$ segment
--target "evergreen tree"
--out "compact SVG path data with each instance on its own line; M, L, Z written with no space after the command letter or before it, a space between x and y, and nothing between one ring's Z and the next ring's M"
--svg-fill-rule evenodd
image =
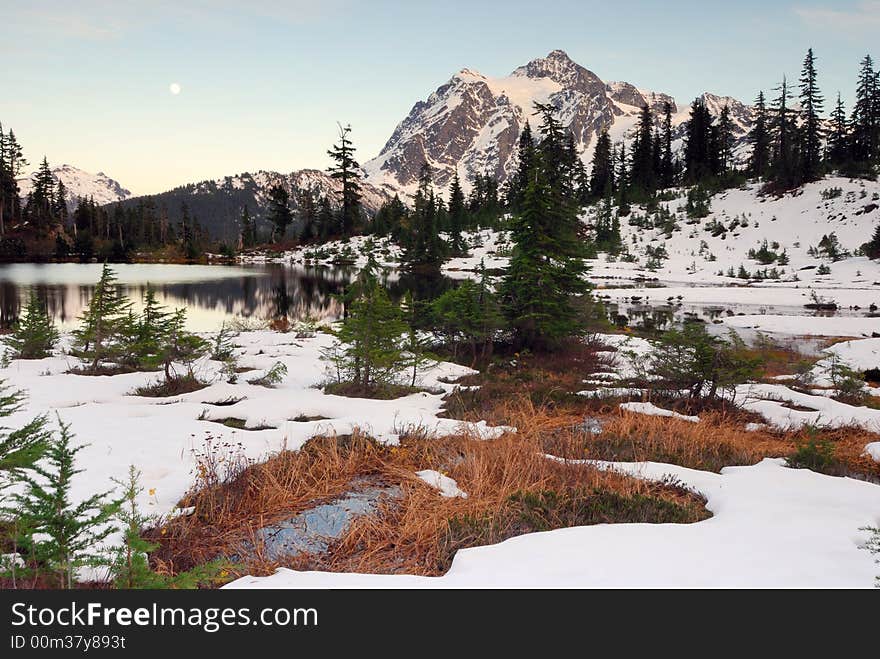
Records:
M361 208L360 179L360 167L353 155L355 150L349 136L352 128L348 125L344 127L340 126L339 143L334 146L327 152L335 164L329 168L332 177L342 182L341 192L340 225L343 237L351 236L360 223Z
M322 353L322 358L329 362L335 373L337 383L355 385L359 389L372 392L392 384L407 367L402 345L406 327L399 307L392 303L385 289L380 283L376 274L376 264L371 257L346 296L346 315L340 327L335 333L338 343Z
M716 129L717 141L716 151L717 155L717 165L714 172L722 176L728 173L732 165L733 159L733 143L732 124L730 116L729 106L725 105L722 109Z
M490 355L494 339L498 331L504 327L504 320L497 298L492 291L484 268L481 263L481 277L479 283L466 279L457 287L449 289L431 303L431 315L434 327L444 335L453 352L453 359L457 358L460 345L466 345L469 349L472 357L471 366L475 365L478 359L485 359Z
M536 163L530 175L522 210L512 221L511 236L514 246L508 269L501 285L502 299L518 345L530 348L551 347L576 330L578 324L572 298L587 291L588 287L583 277L586 271L584 243L580 239L580 222L576 205L564 174L565 167L562 130L553 114L552 106L535 104L543 119L542 129L543 139L538 146Z
M874 231L871 240L862 245L862 250L865 256L871 259L876 259L880 258L880 224L878 224Z
M748 138L752 146L752 152L749 164L749 169L752 176L758 179L762 179L766 177L769 171L771 142L765 98L763 91L760 91L754 105L755 113L755 118L753 126Z
M878 82L878 72L874 71L873 60L869 54L861 61L856 91L856 98L851 120L852 134L852 156L854 161L861 164L862 168L870 171L870 167L880 159L880 99L880 82Z
M656 188L656 174L654 158L653 125L653 119L650 109L647 104L642 108L632 151L632 162L630 180L631 186L644 195L651 195Z
M54 197L54 203L52 209L52 214L55 221L63 227L68 223L69 213L67 203L67 188L59 177Z
M686 124L686 131L684 155L685 177L688 183L699 183L713 176L716 169L717 156L715 140L713 139L712 118L703 98L699 97L691 105L690 117Z
M83 470L75 468L76 455L86 446L72 447L69 425L59 421L61 433L49 443L45 456L47 464L33 467L39 479L26 474L22 478L26 486L25 491L12 497L15 504L13 512L17 514L20 522L18 545L25 549L24 554L35 557L38 563L55 576L60 587L71 589L75 582L75 571L79 566L106 564L105 558L95 552L96 546L116 530L111 522L119 507L119 501L108 500L109 492L93 495L78 503L72 502L71 487L73 477Z
M774 101L772 109L772 142L771 171L774 181L784 189L790 189L796 187L799 183L799 174L797 166L796 137L796 126L794 118L794 112L790 107L791 94L787 80L784 76L782 83L777 89L779 95Z
M80 319L80 327L74 331L74 353L90 362L89 370L96 372L103 363L118 360L126 355L128 350L131 325L131 305L117 287L115 274L105 262L101 275L88 306Z
M809 182L817 180L821 175L822 141L823 137L822 133L820 116L823 105L823 98L817 84L817 74L815 66L815 57L811 47L806 55L800 80L801 128L800 151L800 176L802 181Z
M508 202L513 210L518 209L523 200L525 190L528 184L528 176L534 164L535 154L535 145L529 121L527 120L520 135L518 145L517 170L513 178L515 182L513 188L512 199Z
M664 104L664 114L662 138L662 151L660 165L660 180L662 188L671 188L675 183L675 168L672 147L672 104L667 101Z
M20 221L21 207L17 179L28 164L24 157L21 145L17 141L14 133L11 129L5 135L0 124L0 236L5 235L7 223Z
M269 191L269 206L267 214L269 220L272 226L271 241L274 244L279 238L283 238L288 226L292 223L293 217L290 207L290 198L287 190L282 184L274 184Z
M25 471L32 469L45 453L52 435L46 430L46 416L38 416L22 427L14 430L7 427L0 427L0 493L22 477ZM21 410L24 396L20 391L11 390L4 380L0 380L0 418L6 418Z
M10 349L12 359L40 359L50 356L51 352L58 340L59 333L47 311L45 303L41 302L35 293L31 292L25 311L13 326L12 333L4 337L4 343Z
M26 222L35 230L38 236L43 236L54 223L53 209L55 205L54 195L56 186L54 176L51 171L46 158L44 157L34 177L32 189L29 195L25 209Z
M589 184L591 198L599 199L611 193L614 189L615 176L611 140L607 129L603 129L598 137L593 154L591 172Z
M450 187L448 215L449 219L450 251L456 255L465 254L466 248L462 235L462 231L466 223L466 217L465 198L461 186L458 171L456 170Z
M318 225L318 234L321 240L325 240L338 233L338 229L336 225L336 219L334 216L329 198L326 195L321 197L319 205L318 217L317 221Z
M827 156L832 167L836 168L840 168L848 162L850 155L850 140L849 129L844 105L840 93L838 92L834 110L831 115L831 129L828 137Z
M418 188L414 197L413 210L409 218L409 231L406 237L401 263L406 269L434 269L439 268L444 251L437 227L437 205L435 199L430 168L425 162L421 168Z
M219 572L224 568L225 562L221 560L211 562L174 575L155 572L150 567L148 555L160 546L156 543L147 541L141 536L142 530L154 520L140 511L137 500L144 489L139 485L141 472L131 465L127 480L112 479L122 490L122 495L115 519L123 531L123 543L117 550L110 567L114 586L118 589L192 589L204 584L208 585L215 581Z
M242 209L240 224L241 226L240 240L242 248L250 248L256 245L256 227L254 219L251 217L248 206L244 205Z

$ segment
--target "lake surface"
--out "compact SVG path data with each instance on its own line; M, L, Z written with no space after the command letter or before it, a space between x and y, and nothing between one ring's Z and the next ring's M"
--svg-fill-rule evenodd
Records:
M236 317L260 319L282 316L296 318L308 315L329 319L338 317L343 307L333 294L339 293L354 274L350 269L308 268L277 265L245 266L154 264L113 264L119 286L139 309L148 287L152 287L161 303L172 308L186 307L189 328L194 331L214 331L225 321ZM59 326L65 329L73 328L92 296L103 265L73 263L51 264L0 264L0 325L7 327L16 320L32 291L46 301L48 310Z

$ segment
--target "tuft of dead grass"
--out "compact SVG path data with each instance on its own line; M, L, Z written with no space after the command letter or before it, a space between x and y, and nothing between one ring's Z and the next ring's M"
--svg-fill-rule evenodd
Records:
M625 475L546 458L543 437L558 422L525 399L517 406L509 404L508 417L519 430L488 442L463 435L435 439L417 429L401 437L399 446L383 446L360 432L347 436L311 438L298 452L283 451L258 465L236 460L233 454L211 453L213 464L202 461L196 485L180 506L194 506L192 515L175 518L147 533L162 546L150 559L179 571L222 555L233 556L248 547L245 569L249 573L267 573L280 564L266 559L256 540L256 530L343 495L355 478L369 477L372 481L400 487L402 498L384 504L378 514L357 518L347 533L323 555L297 555L283 564L300 569L439 575L447 570L457 549L502 540L522 533L579 524L626 522L692 522L708 517L702 497L674 485L648 482ZM423 469L435 469L455 479L468 498L444 498L414 474Z

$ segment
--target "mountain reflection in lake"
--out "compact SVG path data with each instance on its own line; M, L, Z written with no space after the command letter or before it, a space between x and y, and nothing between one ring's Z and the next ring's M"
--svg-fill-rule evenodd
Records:
M194 331L215 331L223 321L237 317L260 319L278 317L301 318L307 315L328 320L342 316L342 305L335 297L356 274L355 270L347 268L308 268L277 265L255 266L210 266L163 264L113 264L119 285L138 310L148 286L152 287L161 303L172 308L186 307L189 328ZM7 327L17 319L32 290L46 302L49 312L59 326L65 329L73 328L91 298L101 270L101 264L64 263L60 264L0 264L0 326Z

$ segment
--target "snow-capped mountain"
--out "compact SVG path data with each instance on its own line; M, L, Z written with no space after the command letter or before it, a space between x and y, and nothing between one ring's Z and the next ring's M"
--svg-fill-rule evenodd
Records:
M131 197L131 192L123 187L119 182L109 177L103 172L93 174L67 164L51 169L56 181L61 180L67 190L67 204L71 210L75 208L80 198L93 197L96 203L100 205L116 202ZM18 179L20 194L25 200L32 187L34 172L28 176Z
M491 78L469 69L462 69L426 99L415 104L409 114L398 126L379 155L364 165L369 181L378 187L391 191L413 191L422 162L428 162L434 172L435 183L443 189L456 169L465 182L478 173L490 173L502 181L514 170L517 139L527 119L535 132L538 128L533 108L534 102L549 103L555 106L562 123L570 129L584 160L589 161L597 134L607 128L614 142L629 139L643 105L648 104L659 121L666 102L671 104L676 147L681 147L691 99L681 105L666 93L641 89L627 82L604 82L594 73L573 61L562 50L554 50L547 57L534 60L503 78ZM735 98L705 93L703 97L711 114L717 117L726 104L733 120L738 155L742 153L743 138L751 127L753 110Z

